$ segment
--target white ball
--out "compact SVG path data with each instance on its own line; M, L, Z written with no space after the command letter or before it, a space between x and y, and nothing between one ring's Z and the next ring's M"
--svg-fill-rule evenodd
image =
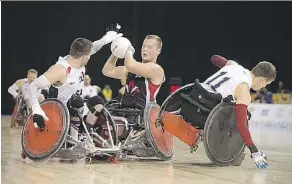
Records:
M121 37L111 43L111 50L113 55L121 59L123 59L125 57L126 53L127 49L128 51L129 46L131 46L131 42L126 38L125 37Z

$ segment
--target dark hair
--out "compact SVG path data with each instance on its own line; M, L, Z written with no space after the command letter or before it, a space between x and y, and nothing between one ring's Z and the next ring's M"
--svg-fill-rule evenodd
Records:
M90 53L93 46L92 42L90 40L83 38L78 38L76 39L75 39L71 45L70 50L70 55L74 57L75 58L79 58L85 55L91 54Z
M274 81L276 77L276 70L275 66L271 63L266 61L261 61L263 62L258 63L251 71L255 77L263 77L267 79L269 81Z

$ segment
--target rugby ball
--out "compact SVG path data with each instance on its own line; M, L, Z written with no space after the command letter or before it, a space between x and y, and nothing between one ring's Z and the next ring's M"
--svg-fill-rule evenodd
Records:
M121 37L115 40L111 43L111 51L113 55L121 59L125 58L126 53L128 49L131 45L131 43L128 39L124 37Z

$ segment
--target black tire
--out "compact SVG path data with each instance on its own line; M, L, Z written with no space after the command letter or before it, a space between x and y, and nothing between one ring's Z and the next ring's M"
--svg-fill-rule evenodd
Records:
M204 146L206 153L208 157L212 162L213 163L220 166L224 166L233 165L243 154L245 147L245 145L236 127L235 111L235 107L234 104L222 102L216 106L212 110L208 116L204 128L204 135L203 133L204 141ZM225 150L231 154L231 156L224 159L221 157L223 157L221 153L216 155L216 149L213 149L209 143L212 142L218 141L218 136L217 139L213 137L214 140L212 140L212 128L214 128L215 132L216 125L215 124L219 122L215 120L218 120L220 116L220 112L224 112L222 111L228 109L229 113L230 116L228 120L223 126L231 127L232 133L231 131L231 136L228 140L228 138L222 138L226 140L224 144L221 148L224 146L227 148L231 148L227 146L229 146L234 144L234 141L237 141L235 146L232 147L231 151L228 149ZM226 133L223 132L220 136L224 136ZM229 129L227 128L226 127L225 131ZM233 140L230 138L233 137ZM221 125L216 126L218 127Z

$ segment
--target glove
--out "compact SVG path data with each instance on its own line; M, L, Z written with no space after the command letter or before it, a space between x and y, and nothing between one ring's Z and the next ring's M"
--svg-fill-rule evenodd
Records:
M257 151L259 152L255 152L251 154L251 156L253 159L258 169L259 168L264 169L268 167L267 158L265 154L261 151Z
M39 104L34 104L33 106L32 104L32 109L33 119L34 125L35 127L39 127L41 132L44 130L45 126L45 121L48 121L49 119L46 115L44 111L41 108Z
M121 26L117 23L117 25L116 23L114 27L111 23L110 27L106 28L107 34L106 32L106 36L105 34L102 39L105 41L105 45L123 36L123 34L122 33L118 33L119 29L120 31Z

